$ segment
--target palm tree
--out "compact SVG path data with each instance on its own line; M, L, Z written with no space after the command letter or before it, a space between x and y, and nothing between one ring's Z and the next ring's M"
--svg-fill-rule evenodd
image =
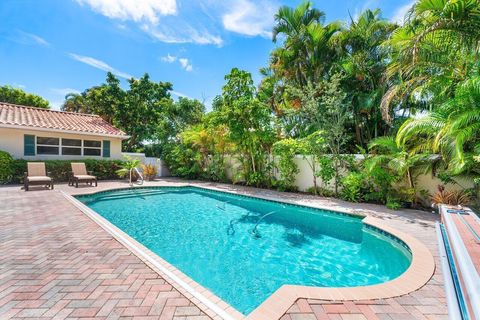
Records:
M399 179L407 182L410 189L415 189L415 182L414 171L427 164L429 160L432 160L428 154L410 154L405 145L397 144L394 138L389 136L375 138L369 144L370 157L365 161L365 168L370 171L379 166L383 167L386 169Z
M283 5L275 16L275 25L272 32L273 41L276 42L281 33L285 36L284 44L272 53L270 66L275 73L279 74L284 78L292 80L298 84L303 85L310 81L315 82L326 70L336 53L330 45L333 35L341 29L341 24L338 22L334 22L324 25L325 13L312 7L311 1L304 1L294 9Z
M453 99L449 100L433 111L429 112L421 117L408 119L400 128L396 139L397 143L402 144L410 144L410 147L413 152L426 152L439 153L446 164L447 169L454 174L458 174L472 170L477 170L473 158L478 149L480 149L480 76L476 76L457 85Z
M65 100L62 106L61 105L61 110L64 111L82 113L91 113L91 110L88 108L86 99L85 98L82 94L74 93L69 93L65 96Z
M349 78L348 84L352 98L354 120L356 140L359 145L365 146L366 142L377 136L386 134L387 127L382 119L379 106L381 98L387 89L387 85L384 75L388 61L388 50L381 44L386 41L397 26L382 18L380 9L372 10L367 9L355 19L351 18L350 24L335 37L336 44L341 48L343 55L340 64Z
M384 95L382 101L383 116L386 120L391 121L393 112L391 107L395 101L398 105L406 105L408 97L413 98L420 109L432 110L438 101L442 101L451 97L456 84L465 80L476 70L475 66L478 61L480 34L480 4L478 0L420 0L415 3L409 14L406 25L394 31L393 36L384 44L391 49L392 58L387 71L387 75L391 85L389 89Z
M303 35L305 27L313 23L323 23L325 18L325 13L312 7L312 2L308 1L304 1L295 8L284 6L280 7L278 12L275 16L276 25L274 27L272 33L272 38L274 42L277 42L279 34L284 34L289 37L294 37L301 38Z
M132 180L132 176L133 170L135 170L140 164L140 160L138 159L134 159L128 156L125 156L125 160L121 166L121 169L120 169L115 172L121 177L125 177L128 173L129 177L129 183L131 187L133 185Z

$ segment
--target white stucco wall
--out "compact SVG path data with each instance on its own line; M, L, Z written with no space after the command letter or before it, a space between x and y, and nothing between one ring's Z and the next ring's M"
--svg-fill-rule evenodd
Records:
M94 159L122 159L121 144L122 139L110 137L90 135L75 134L56 132L30 130L7 128L0 128L0 149L9 153L15 158L22 158L28 160L70 160L85 159L89 158ZM110 158L105 158L101 156L81 156L47 155L24 156L24 134L46 137L65 138L72 139L93 140L97 140L101 141L106 140L110 141Z
M313 187L313 173L306 159L300 155L295 156L295 162L298 166L299 172L296 176L295 183L299 191L306 191L308 188ZM416 185L418 190L426 190L431 196L437 192L438 185L444 185L437 177L435 177L430 174L421 174L416 179ZM460 190L473 187L473 181L462 178L456 178L457 184L449 184L445 186L447 190L451 191L456 190ZM239 162L235 157L227 157L227 177L231 180L239 163ZM317 176L317 185L323 187L322 180ZM333 190L332 180L329 185L329 189ZM356 159L361 159L362 155L355 155ZM275 174L279 178L279 174L276 169Z
M296 177L296 184L300 191L304 191L313 186L313 174L311 169L306 160L301 156L297 156L295 160L297 164L300 171ZM431 195L435 194L438 189L438 185L444 185L438 178L433 176L430 174L421 174L416 178L415 182L418 190L426 190ZM451 191L456 190L460 190L473 187L473 181L462 178L456 178L455 180L460 184L449 184L445 186L447 190ZM320 178L317 178L317 183L320 187L322 182ZM363 156L357 154L355 158L359 159ZM330 188L332 189L332 184L330 184Z

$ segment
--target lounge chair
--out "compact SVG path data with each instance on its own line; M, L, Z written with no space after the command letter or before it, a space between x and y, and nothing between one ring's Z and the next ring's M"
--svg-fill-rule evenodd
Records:
M97 177L93 175L94 174L90 171L87 172L86 168L85 163L71 163L72 170L71 175L69 182L69 185L73 186L74 184L78 189L78 183L83 181L91 185L95 182L95 186L97 186Z
M53 180L50 176L50 172L47 173L45 167L45 163L41 162L27 162L27 172L24 173L24 187L25 191L28 191L31 185L43 185L47 186L52 189L54 189L54 185Z

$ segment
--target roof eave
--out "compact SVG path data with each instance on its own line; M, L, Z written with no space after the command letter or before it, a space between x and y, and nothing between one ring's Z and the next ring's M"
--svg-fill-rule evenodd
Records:
M124 140L130 138L130 136L128 135L119 135L102 133L88 132L82 131L68 130L49 128L44 128L31 126L21 125L4 124L0 124L0 128L20 129L27 130L46 132L52 132L72 134L83 135L85 135L103 137L118 138Z

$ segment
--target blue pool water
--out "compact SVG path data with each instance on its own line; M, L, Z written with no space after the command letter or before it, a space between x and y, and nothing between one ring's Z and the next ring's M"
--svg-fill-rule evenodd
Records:
M345 287L377 284L396 278L407 269L411 261L411 255L404 245L363 224L360 218L340 214L324 210L286 204L192 187L166 188L121 189L77 198L135 239L244 314L248 314L284 284L290 284L325 287ZM258 224L254 233L255 225L263 217Z

